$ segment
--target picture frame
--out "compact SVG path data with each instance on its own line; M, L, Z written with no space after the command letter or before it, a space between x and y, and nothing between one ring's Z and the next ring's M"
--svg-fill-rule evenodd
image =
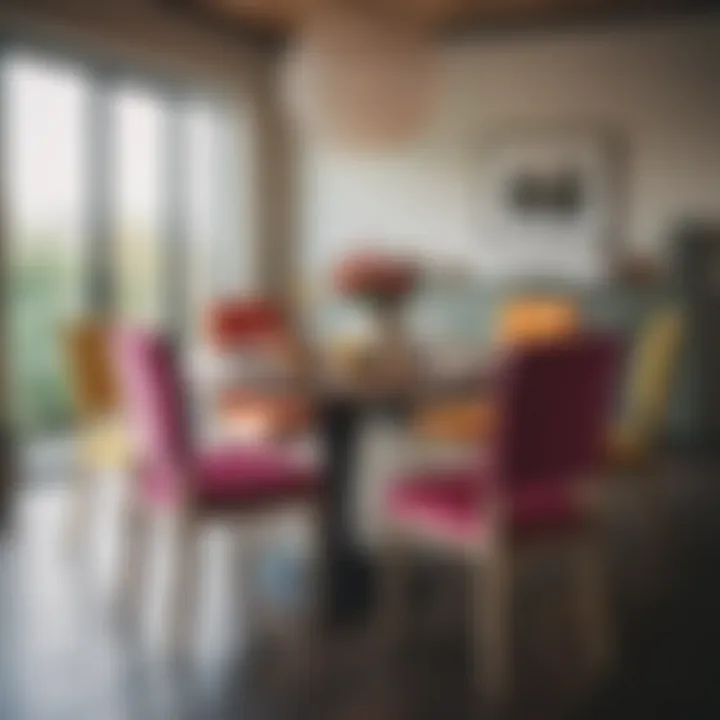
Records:
M528 130L507 130L488 138L484 145L476 180L476 200L479 221L478 260L483 274L503 279L557 279L581 282L600 282L612 277L620 248L624 245L627 151L620 135L609 130L592 127L575 126Z

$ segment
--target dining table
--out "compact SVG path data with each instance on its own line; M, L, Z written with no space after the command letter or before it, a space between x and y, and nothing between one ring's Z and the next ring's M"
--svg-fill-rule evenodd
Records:
M314 410L312 428L319 446L321 480L319 524L320 544L320 619L323 627L329 630L356 625L366 620L377 599L379 559L358 541L353 523L362 437L367 425L379 419L399 425L409 422L415 411L427 403L472 397L486 389L492 375L492 352L485 352L477 362L461 364L442 372L420 365L393 382L384 382L363 373L341 373L331 370L322 362L313 363L314 370L300 379L279 381L271 376L243 380L243 385L261 393L298 393L307 398ZM205 367L204 372L194 374L203 384L219 377Z

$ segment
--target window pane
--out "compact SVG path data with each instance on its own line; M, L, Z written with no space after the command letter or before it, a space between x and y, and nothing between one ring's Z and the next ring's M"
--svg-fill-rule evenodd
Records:
M188 262L188 285L190 296L190 320L196 332L205 309L214 298L236 295L251 289L254 273L251 262L251 236L248 210L250 206L248 177L241 177L243 169L249 174L251 165L244 146L250 142L237 118L213 105L197 104L187 109L185 119L188 153L188 175L184 184L186 189L189 233Z
M119 316L125 321L147 325L160 325L164 318L165 285L163 281L163 247L162 236L163 200L161 196L163 163L162 142L164 107L158 98L138 91L126 90L118 93L114 104L115 212L115 273L116 309Z
M8 58L2 67L3 97L3 171L7 202L8 259L12 386L15 392L14 416L21 430L34 434L63 424L69 418L70 404L67 396L59 337L63 323L84 309L86 282L87 235L86 220L86 124L89 89L83 77L66 67L45 63L34 57L19 55Z
M250 153L251 140L249 119L240 109L236 112L223 108L216 111L218 158L218 182L216 186L219 230L218 237L218 256L225 260L218 265L219 281L227 291L236 293L251 290L255 277L252 248L251 189L250 175L252 168Z
M194 331L199 326L198 320L204 308L219 291L218 279L213 272L216 266L215 253L217 233L216 210L216 195L213 191L213 182L216 177L215 162L217 151L217 136L211 112L206 108L197 106L188 110L185 127L187 134L189 155L188 160L188 175L186 179L188 221L188 283L190 318Z

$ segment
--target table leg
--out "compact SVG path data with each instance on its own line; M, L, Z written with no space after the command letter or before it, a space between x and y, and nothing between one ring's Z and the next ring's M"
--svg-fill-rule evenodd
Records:
M322 491L321 534L322 569L321 614L324 625L328 627L359 621L366 616L371 603L373 580L370 561L357 547L351 536L351 512L354 495L353 488L357 466L357 455L363 412L359 405L347 399L337 399L325 403L320 412L322 438L325 446L325 473Z

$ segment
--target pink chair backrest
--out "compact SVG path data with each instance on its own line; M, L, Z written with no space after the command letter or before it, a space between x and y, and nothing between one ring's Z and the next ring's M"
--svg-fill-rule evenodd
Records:
M115 345L116 349L118 370L127 417L140 461L145 467L159 471L181 469L187 458L189 451L184 399L181 391L174 354L168 341L161 336L147 331L133 330L123 330L117 334Z
M513 486L530 483L549 483L581 480L598 468L604 453L607 422L614 392L621 353L621 343L615 335L602 333L584 333L577 336L550 343L512 351L502 371L498 393L500 414L495 457L498 476L503 484Z

